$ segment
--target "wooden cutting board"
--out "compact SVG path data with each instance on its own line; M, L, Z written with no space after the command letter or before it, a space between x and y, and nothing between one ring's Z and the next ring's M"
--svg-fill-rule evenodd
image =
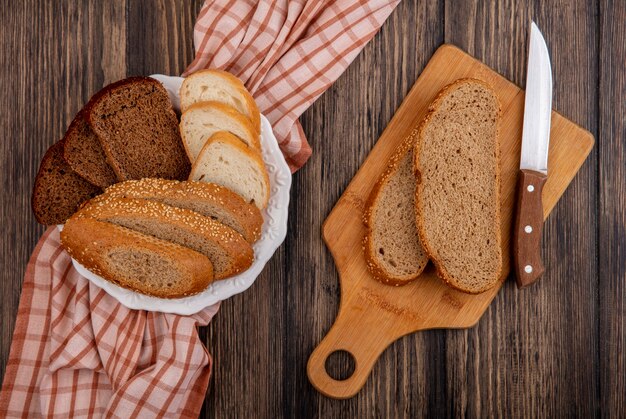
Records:
M415 331L434 328L469 328L476 324L506 279L510 268L510 241L514 216L515 187L519 165L524 104L524 91L466 53L451 45L443 45L436 52L416 82L371 152L326 220L323 227L323 237L333 256L339 272L341 287L341 297L339 313L329 332L313 352L308 362L307 372L312 385L327 397L348 398L356 394L366 382L372 368L382 351L399 338ZM444 86L463 77L477 78L488 82L498 94L503 112L501 127L501 169L502 173L501 198L503 265L501 281L495 288L479 295L469 295L449 289L437 278L431 264L416 282L402 287L386 286L375 280L367 270L362 247L362 240L365 230L362 220L364 205L372 188L383 171L396 148L422 120L430 103ZM590 133L553 111L549 157L549 176L543 192L544 218L549 214L585 160L593 146L594 138ZM327 357L336 350L344 350L354 355L355 367L353 374L345 380L335 380L328 375L325 368Z

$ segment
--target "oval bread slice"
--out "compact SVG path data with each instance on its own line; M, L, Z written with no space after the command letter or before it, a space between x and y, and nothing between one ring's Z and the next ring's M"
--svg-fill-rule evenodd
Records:
M194 211L204 216L213 218L238 232L250 243L254 243L260 238L263 220L260 210L254 205L247 202L236 193L224 187L210 183L188 181L178 182L180 181L152 178L143 178L145 179L122 182L109 187L101 197L124 198L134 198L155 201L176 207Z
M241 80L229 73L225 71L215 69L199 70L184 79L180 89L180 94L181 112L185 112L189 107L195 103L213 101L220 102L233 107L248 118L258 133L260 133L260 114L257 106L252 96L247 90Z
M401 286L409 283L418 278L428 263L428 258L420 243L415 222L415 209L414 194L416 183L412 165L414 134L406 139L389 161L387 169L370 194L364 218L367 230L364 240L364 248L368 268L375 278L388 285Z
M235 275L247 269L252 263L254 255L250 244L238 233L232 229L210 218L201 215L189 210L173 207L156 202L138 199L122 198L104 198L89 203L76 214L80 217L90 217L118 225L164 240L192 249L208 257L213 264L215 279L222 279Z
M213 266L207 257L197 252L182 246L139 233L117 225L99 221L92 218L74 216L67 221L61 234L61 244L69 254L86 268L109 281L126 288L145 294L163 298L178 298L198 293L205 289L213 280Z
M203 102L192 105L181 115L180 130L184 146L188 156L192 163L195 161L198 155L209 138L218 131L228 131L246 145L256 150L261 150L259 134L248 119L234 108L228 105L212 101L214 102Z
M208 182L223 186L237 193L250 203L254 203L258 208L262 209L266 207L269 199L270 191L267 171L258 151L250 149L230 133L221 131L213 135L206 143L192 167L190 180Z
M415 199L417 225L422 245L437 268L438 276L450 286L467 293L480 293L494 286L499 279L502 269L501 231L500 222L500 202L499 135L500 105L495 92L484 82L472 79L461 79L443 89L431 105L430 110L420 127L414 153L414 167L417 178L417 185Z

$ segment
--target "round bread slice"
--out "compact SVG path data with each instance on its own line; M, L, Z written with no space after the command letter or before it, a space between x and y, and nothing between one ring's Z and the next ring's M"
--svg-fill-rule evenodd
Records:
M180 94L181 112L185 112L191 105L200 102L216 101L233 107L248 118L258 133L260 133L260 114L257 106L252 96L247 90L241 80L229 73L225 71L214 69L207 69L198 71L185 78L180 89Z
M105 188L117 182L118 180L116 174L107 162L106 155L97 137L84 118L83 111L80 111L75 117L68 129L63 140L63 157L73 170L92 184L100 188Z
M242 142L252 148L257 150L261 150L259 135L251 122L234 108L228 105L214 101L212 102L203 102L192 105L181 115L180 130L187 155L193 164L198 155L209 138L218 131L226 131L231 133Z
M61 234L61 243L64 249L76 260L90 271L119 286L152 296L163 298L178 298L195 294L204 290L213 280L213 266L207 257L197 252L182 246L139 233L123 227L87 217L72 217L67 221Z
M62 224L76 211L82 203L102 192L100 188L93 185L73 171L63 158L63 141L61 140L50 147L45 154L41 162L34 184L31 203L36 220L40 223L46 225Z
M178 182L180 181L151 178L140 179L118 183L108 188L99 200L105 197L118 198L134 198L160 202L172 206L194 211L204 216L213 218L238 232L250 243L254 243L260 238L263 220L260 210L254 205L247 202L236 193L224 187L210 183L188 181Z
M227 132L221 131L214 134L207 142L199 154L192 167L190 180L213 183L228 188L243 197L247 202L255 204L259 209L266 208L269 199L270 191L268 174L262 159L258 151L249 148L234 136Z
M387 168L370 194L364 216L367 231L364 240L364 248L368 268L376 279L386 284L397 286L405 285L417 279L428 263L428 257L420 243L415 221L415 209L414 194L416 183L412 165L412 149L415 133L404 141L390 160Z
M235 275L247 269L252 263L254 256L251 246L239 233L217 221L189 210L173 207L157 202L139 199L108 197L91 202L80 210L76 215L80 217L90 217L118 225L164 240L192 249L208 257L213 264L215 279L222 279Z
M500 119L500 106L496 93L485 82L473 79L461 79L444 88L431 105L428 113L420 127L414 153L414 169L418 180L415 196L416 221L422 245L437 268L438 276L451 287L467 293L481 293L494 286L500 278L502 271L502 258L500 212L499 123Z

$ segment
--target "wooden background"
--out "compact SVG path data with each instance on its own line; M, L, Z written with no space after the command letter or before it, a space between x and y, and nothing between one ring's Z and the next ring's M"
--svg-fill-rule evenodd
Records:
M626 4L623 0L519 1L421 1L403 1L340 79L300 119L314 151L312 159L294 176L288 238L251 289L225 302L210 328L201 331L216 364L204 411L207 417L304 417L539 416L624 417L626 413L626 68ZM548 270L538 286L519 292L510 278L476 327L469 330L432 330L408 336L385 351L361 393L346 401L329 400L316 392L309 383L305 372L308 356L330 327L338 310L339 286L333 261L321 238L321 225L436 48L446 41L457 45L519 85L524 85L529 19L537 20L552 54L555 109L594 133L597 146L547 221L544 231L543 257ZM193 58L193 23L202 1L27 1L15 2L0 13L0 114L2 187L0 193L1 266L0 377L4 374L26 262L44 228L37 225L30 211L30 191L40 159L48 146L59 139L74 115L94 92L109 82L131 75L158 73L178 75ZM339 359L331 368L338 372L346 367L346 360Z

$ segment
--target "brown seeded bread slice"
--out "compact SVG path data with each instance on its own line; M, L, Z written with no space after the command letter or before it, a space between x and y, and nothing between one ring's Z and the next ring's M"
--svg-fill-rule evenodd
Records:
M405 140L388 163L388 168L379 180L370 195L364 217L367 230L364 240L364 248L368 268L375 278L388 285L401 286L409 283L418 278L428 263L428 258L420 243L415 222L415 207L414 194L416 182L412 166L412 147L415 136L415 132Z
M190 160L193 163L209 138L217 132L222 131L230 132L244 144L255 150L261 150L259 134L248 119L234 108L225 104L213 101L215 102L201 102L190 106L181 116L180 129L185 149Z
M71 256L90 271L117 285L145 294L163 298L178 298L202 292L213 280L213 266L207 257L197 252L182 246L139 233L117 225L99 221L89 217L71 217L65 225L61 235L61 244Z
M262 209L266 207L269 200L270 191L268 174L259 152L246 146L233 135L224 131L219 131L208 140L192 166L190 180L214 183L225 187L237 193L250 203L254 203L258 208Z
M120 180L138 179L149 177L183 180L187 178L190 168L190 164L184 149L178 128L178 121L173 109L167 92L160 82L148 77L132 77L109 85L96 94L85 107L86 119L99 140L107 157L108 162Z
M31 203L35 217L39 223L46 225L62 224L73 214L83 202L101 193L101 189L91 184L73 171L63 158L63 142L59 141L49 148L42 159L34 184Z
M198 71L185 78L181 86L180 90L181 112L185 112L189 107L195 103L212 101L220 102L233 107L248 118L259 134L260 132L260 115L259 110L252 96L247 90L242 82L235 76L225 71L214 69L207 69Z
M107 162L106 156L98 139L94 132L92 131L84 117L83 111L80 111L75 117L68 129L63 140L63 157L73 170L92 184L100 188L105 188L119 181L112 168Z
M500 211L499 122L501 117L500 105L496 94L489 85L482 81L471 79L461 79L444 88L431 105L428 113L420 127L414 153L414 169L418 180L415 198L417 224L421 242L430 258L436 266L439 277L450 286L466 293L480 293L492 287L498 282L502 269Z
M189 210L173 207L157 202L139 199L109 198L92 201L76 214L80 217L89 217L126 227L144 234L175 243L192 249L207 256L212 262L216 279L223 279L239 273L247 269L252 263L254 255L251 246L239 233L217 221Z
M251 244L260 238L263 219L259 209L255 205L248 203L235 193L227 188L211 183L188 181L181 182L173 180L146 178L145 179L127 181L116 184L107 189L101 197L130 198L144 199L163 203L172 206L194 211L204 216L213 218L238 232Z

